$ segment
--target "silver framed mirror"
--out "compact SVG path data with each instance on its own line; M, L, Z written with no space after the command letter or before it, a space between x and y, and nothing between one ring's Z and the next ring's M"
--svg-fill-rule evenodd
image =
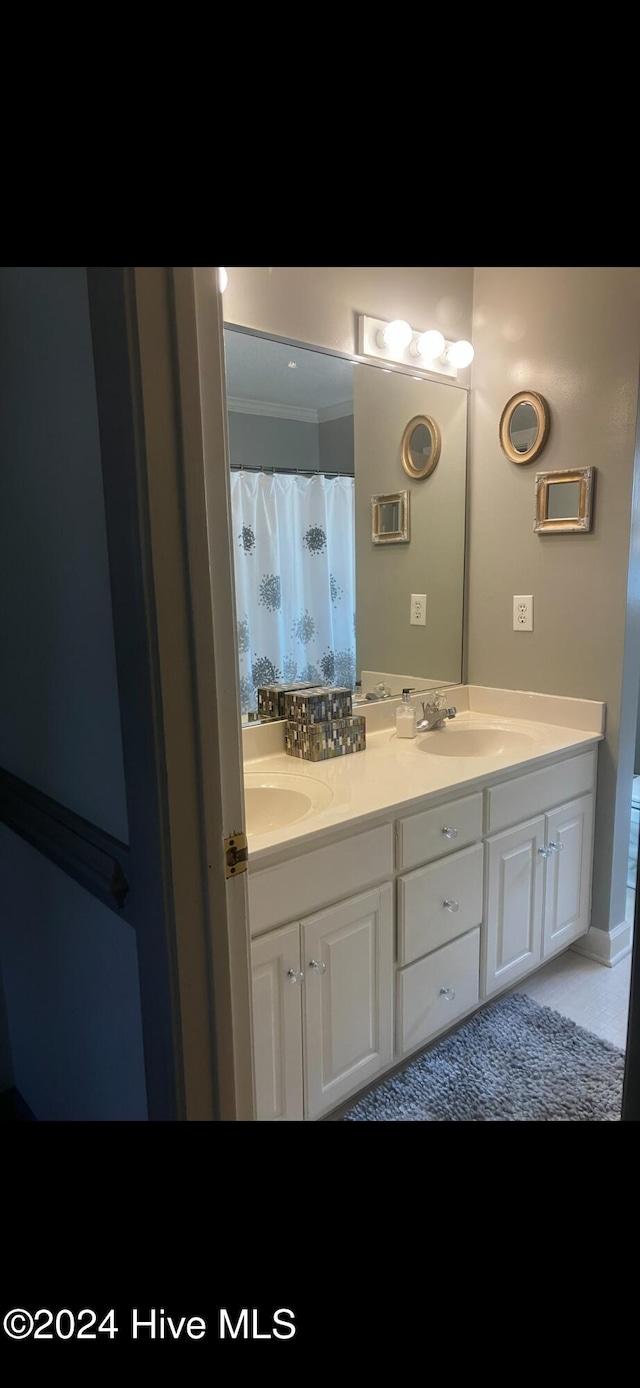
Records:
M377 495L371 498L372 527L372 540L374 544L407 543L410 539L410 499L408 491L403 490L393 493Z
M434 419L427 415L418 415L410 419L403 433L401 443L401 458L402 466L407 475L415 480L420 480L429 476L435 468L439 460L441 449L441 438L438 426Z
M530 391L522 391L511 397L504 409L500 420L499 431L500 444L506 456L512 461L519 464L529 463L539 456L547 441L550 419L547 403L540 394Z

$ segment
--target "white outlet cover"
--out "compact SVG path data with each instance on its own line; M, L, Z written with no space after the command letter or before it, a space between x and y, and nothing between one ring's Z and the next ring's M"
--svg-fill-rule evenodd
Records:
M426 594L411 594L410 621L410 625L426 625Z
M513 627L514 631L533 631L533 595L513 595Z

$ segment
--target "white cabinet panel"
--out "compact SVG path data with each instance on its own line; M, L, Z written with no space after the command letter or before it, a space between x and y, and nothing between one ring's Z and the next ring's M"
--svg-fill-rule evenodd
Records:
M487 844L487 873L488 879L485 966L485 992L488 996L518 979L534 968L541 958L545 833L545 818L541 816L493 838Z
M567 802L571 799L594 789L596 773L596 752L590 751L528 774L514 777L488 789L488 831L492 833L523 821Z
M305 1110L307 1118L315 1118L333 1107L393 1062L393 923L391 883L380 888L347 901L302 922L302 965L305 975L304 1002L305 1062Z
M256 1087L257 1117L259 1121L298 1121L303 1119L302 1030L302 978L300 974L300 947L299 928L297 924L273 932L252 944L252 977L254 1056Z
M403 966L481 924L483 908L483 845L479 843L470 848L404 876L398 880L398 964Z
M588 931L590 917L593 822L593 795L585 795L547 816L546 843L550 856L546 859L543 953L544 958L549 957Z
M398 821L398 868L405 869L415 867L457 850L480 839L482 835L483 805L482 791L453 801L449 801Z
M397 1047L398 1057L407 1054L453 1023L477 1004L479 997L480 930L476 929L397 972Z
M337 842L299 855L285 862L249 875L248 885L251 935L255 936L288 920L298 919L312 911L390 876L393 871L393 825L388 823L358 834L348 834Z

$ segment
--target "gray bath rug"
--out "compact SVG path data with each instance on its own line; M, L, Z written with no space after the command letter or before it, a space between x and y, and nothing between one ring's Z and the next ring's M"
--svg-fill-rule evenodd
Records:
M625 1053L555 1011L518 992L485 1007L454 1033L363 1097L343 1115L344 1121L620 1121Z

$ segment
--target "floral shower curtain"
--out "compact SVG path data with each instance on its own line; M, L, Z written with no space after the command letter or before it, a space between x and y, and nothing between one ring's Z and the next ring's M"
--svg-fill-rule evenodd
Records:
M354 478L276 474L237 470L230 473L242 713L257 707L257 685L310 680L353 688L355 681L355 555Z

